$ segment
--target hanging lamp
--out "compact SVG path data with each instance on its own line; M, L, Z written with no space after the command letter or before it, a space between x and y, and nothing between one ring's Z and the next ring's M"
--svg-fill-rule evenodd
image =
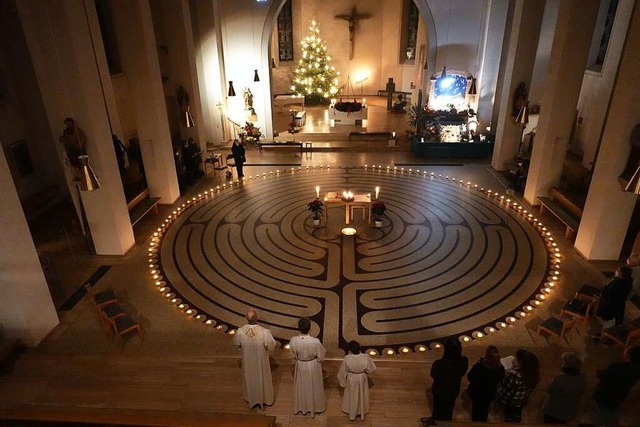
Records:
M637 195L640 195L640 165L625 188L625 191L633 193Z
M468 95L477 95L477 89L476 78L471 77L471 83Z
M77 157L80 162L80 179L79 186L81 191L92 191L96 190L100 188L100 184L95 173L89 163L89 157L86 155L82 155Z
M237 95L236 94L235 90L233 86L233 81L229 81L229 86L228 95L229 97L233 97Z
M256 68L254 71L254 82L260 82L260 79L258 74L258 70Z
M529 123L529 108L528 110L529 101L525 101L523 105L520 110L516 119L516 123L523 124L525 124Z

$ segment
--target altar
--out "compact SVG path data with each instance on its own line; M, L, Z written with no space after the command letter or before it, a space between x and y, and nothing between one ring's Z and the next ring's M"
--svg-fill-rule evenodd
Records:
M337 125L363 125L363 121L368 119L368 108L366 104L366 99L363 98L361 102L353 97L353 101L339 100L334 99L332 100L328 110L332 126Z
M355 210L362 209L363 213L363 220L368 214L368 222L371 223L371 194L354 194L353 199L347 201L343 200L343 192L328 192L325 194L324 201L326 207L324 211L325 221L328 217L328 210L330 205L345 205L345 223L348 224L353 217Z

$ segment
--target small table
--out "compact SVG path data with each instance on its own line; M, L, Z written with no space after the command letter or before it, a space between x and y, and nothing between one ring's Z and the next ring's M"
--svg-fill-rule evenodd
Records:
M330 204L345 204L345 223L349 225L353 208L360 208L368 210L368 222L371 222L371 211L370 207L371 203L371 194L354 194L354 201L343 201L341 192L328 192L325 194L324 201L326 206L325 211L325 219L328 219L328 209Z

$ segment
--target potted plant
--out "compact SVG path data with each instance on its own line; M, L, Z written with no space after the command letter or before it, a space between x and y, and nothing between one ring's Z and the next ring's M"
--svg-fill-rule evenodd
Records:
M308 203L308 210L313 213L313 224L314 226L318 226L320 222L320 215L323 211L323 209L324 203L318 198Z
M385 215L386 209L386 205L381 201L374 201L371 206L371 212L374 218L374 223L376 228L380 228L382 225L382 219Z

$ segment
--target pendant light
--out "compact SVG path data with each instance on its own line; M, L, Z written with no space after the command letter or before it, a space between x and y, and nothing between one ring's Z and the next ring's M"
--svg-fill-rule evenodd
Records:
M625 191L633 193L637 195L640 195L640 165L625 188Z
M476 78L471 77L471 83L468 95L477 95L477 89Z
M260 79L258 74L258 70L256 68L254 71L254 82L260 82Z
M233 81L229 81L229 86L228 95L229 97L233 97L237 95L236 94L235 90L233 86Z
M89 163L89 157L85 155L78 156L81 166L80 182L79 185L81 191L93 191L99 189L100 185L96 175L91 167Z
M528 110L529 101L525 101L523 105L520 110L516 119L516 123L523 124L525 125L529 123L529 108Z

